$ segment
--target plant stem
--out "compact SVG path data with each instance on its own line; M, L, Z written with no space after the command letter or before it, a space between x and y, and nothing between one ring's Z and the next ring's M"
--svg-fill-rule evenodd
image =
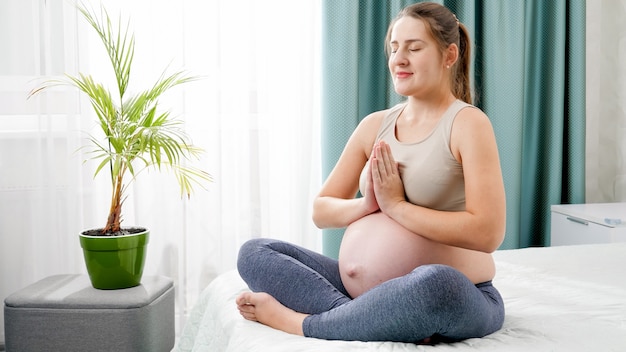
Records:
M120 231L121 215L122 204L123 182L123 176L125 169L121 169L114 182L114 190L110 208L109 214L106 225L103 230L103 234Z

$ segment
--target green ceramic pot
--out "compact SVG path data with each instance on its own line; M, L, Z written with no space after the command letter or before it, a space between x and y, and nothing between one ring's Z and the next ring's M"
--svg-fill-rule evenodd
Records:
M96 230L86 231L80 234L80 241L88 273L93 287L99 289L119 289L133 287L140 284L145 261L146 249L149 239L149 230L142 228L127 229L129 234L118 236L98 236L88 235Z

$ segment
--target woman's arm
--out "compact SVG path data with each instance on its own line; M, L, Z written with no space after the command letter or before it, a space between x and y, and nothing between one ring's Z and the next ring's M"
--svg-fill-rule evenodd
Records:
M376 197L382 211L408 229L422 236L444 244L490 253L497 249L504 237L506 221L505 194L495 136L490 122L485 114L478 109L467 108L460 111L453 125L451 140L451 151L463 167L466 197L466 210L457 212L439 211L415 205L405 200L397 172L397 167L387 144L381 143L374 147L374 156L370 162L377 167L371 169Z
M359 189L359 180L361 172L368 160L379 128L386 111L373 112L361 121L349 139L337 163L323 185L313 204L313 222L320 228L342 228L364 216L374 212L379 209L372 191L366 191L363 197L355 198L356 194Z

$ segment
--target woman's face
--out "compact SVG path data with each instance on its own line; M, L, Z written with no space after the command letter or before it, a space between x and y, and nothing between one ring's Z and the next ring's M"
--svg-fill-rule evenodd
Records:
M427 29L424 21L409 17L403 17L393 25L390 37L390 55L388 64L396 92L404 96L425 96L435 90L440 90L442 85L448 80L444 75L445 65L443 61L443 56L435 40Z

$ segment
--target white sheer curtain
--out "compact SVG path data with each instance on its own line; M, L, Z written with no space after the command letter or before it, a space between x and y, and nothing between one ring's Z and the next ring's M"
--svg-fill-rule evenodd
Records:
M587 88L586 112L587 120L587 145L586 170L587 194L586 201L590 203L603 202L626 202L626 65L626 21L626 0L606 0L598 1L586 0L587 43L586 50Z
M152 229L145 275L165 275L175 279L177 300L177 330L183 326L186 312L194 304L201 290L217 275L234 267L239 246L247 239L258 236L280 238L320 251L322 237L310 219L310 204L321 183L319 160L319 0L214 0L206 1L104 0L104 4L116 20L120 13L124 24L129 18L137 41L132 87L140 89L152 83L168 64L172 70L182 68L205 78L172 91L161 103L183 118L195 144L207 150L198 165L212 174L215 180L206 190L198 189L189 200L181 198L173 175L152 173L140 176L123 208L125 225L140 224ZM97 39L69 1L3 0L0 4L0 148L0 297L4 298L16 290L49 275L85 272L77 234L83 229L103 226L110 191L105 173L93 179L94 167L78 150L85 141L85 133L94 129L94 119L87 101L73 90L65 87L26 101L27 93L41 76L53 77L80 71L93 74L97 79L111 82L109 64ZM99 2L86 2L98 9Z

